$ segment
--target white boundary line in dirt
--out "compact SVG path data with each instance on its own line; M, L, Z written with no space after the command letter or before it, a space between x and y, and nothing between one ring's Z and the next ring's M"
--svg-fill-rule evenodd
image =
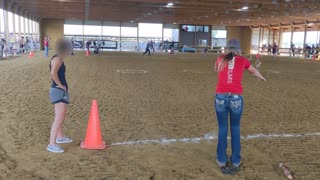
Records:
M183 143L199 143L203 141L210 141L219 138L212 133L208 133L210 134L207 134L202 137L185 138L177 139L166 139L166 138L155 140L150 140L146 139L146 140L129 141L113 143L112 142L111 146L128 145L132 145L151 144L164 144ZM244 136L240 138L246 140L257 139L263 139L282 138L295 138L299 137L316 136L320 136L320 132L318 133L303 133L297 134L299 133L295 133L283 134L285 133L279 134L256 134ZM229 136L228 139L230 139Z
M279 74L280 74L280 71L272 70L267 70L268 73Z
M121 70L116 70L116 72L126 74L145 74L149 72L145 70L128 69L119 69Z
M180 72L187 73L201 74L208 74L213 73L211 72L207 71L209 72L204 72L198 71L188 70L184 69L184 70Z

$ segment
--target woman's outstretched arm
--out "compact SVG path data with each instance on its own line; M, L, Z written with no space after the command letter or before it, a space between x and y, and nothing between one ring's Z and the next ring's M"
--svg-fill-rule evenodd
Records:
M266 81L266 80L261 74L255 67L251 65L248 69L248 70L251 74L255 76L259 79L260 79L264 81Z

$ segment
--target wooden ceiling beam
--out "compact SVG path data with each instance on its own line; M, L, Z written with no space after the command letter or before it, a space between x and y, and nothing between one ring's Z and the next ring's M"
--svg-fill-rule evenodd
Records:
M112 21L141 21L171 23L175 22L180 23L207 24L218 25L222 24L235 25L255 25L268 26L268 24L281 23L282 26L289 26L296 22L303 22L307 18L309 23L319 21L320 13L320 5L319 1L313 0L309 2L293 1L287 2L280 0L275 4L271 1L249 0L196 0L170 0L175 4L171 7L166 7L169 0L91 0L88 4L88 0L9 0L4 1L15 3L22 9L35 17L67 19L91 20ZM240 10L244 5L250 8L246 11Z

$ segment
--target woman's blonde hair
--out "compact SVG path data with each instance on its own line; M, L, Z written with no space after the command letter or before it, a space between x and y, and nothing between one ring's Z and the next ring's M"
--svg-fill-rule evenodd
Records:
M241 50L239 41L235 39L232 39L228 41L226 47L226 54L221 57L223 58L218 65L217 70L219 72L224 69L227 63L232 60L235 56L240 55L241 55Z

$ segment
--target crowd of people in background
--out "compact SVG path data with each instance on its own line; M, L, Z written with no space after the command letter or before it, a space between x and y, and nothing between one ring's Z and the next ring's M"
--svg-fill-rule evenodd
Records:
M311 46L307 44L305 46L305 54L306 58L311 58L315 56L318 56L319 52L319 44L315 45L314 44ZM295 50L293 47L292 51L295 52Z
M96 40L88 40L86 43L86 50L90 52L91 48L95 49L93 51L94 54L99 54L101 49L102 43L102 41L100 40L94 41ZM72 44L74 44L74 41L72 41ZM74 54L73 52L72 55Z
M293 42L290 46L289 55L292 56L302 56L306 58L309 58L318 57L320 46L319 48L319 44L313 44L311 45L307 44L306 43L304 47L296 47L296 46ZM281 52L276 42L273 45L269 44L270 45L263 44L262 48L262 52L263 51L267 50L267 54L271 55L275 58L279 53L282 53L286 51ZM282 49L287 49L288 51L288 48L284 48Z
M0 44L0 58L2 58L6 56L12 56L30 52L33 51L38 51L40 48L40 43L37 37L28 37L22 36L19 38L18 38L12 33L11 32L8 39L2 38L1 37Z
M20 38L17 38L11 33L8 40L4 38L0 38L0 58L3 58L5 56L12 56L30 52L33 51L38 51L40 48L40 44L38 38L21 36ZM297 47L293 42L290 46L289 51L290 56L302 56L306 58L317 58L320 50L319 44L314 44L310 45L306 43L304 47ZM151 55L151 52L156 52L155 47L157 47L160 52L169 52L170 54L174 54L175 48L175 42L171 42L167 40L163 41L159 41L157 44L160 46L156 46L156 44L152 39L145 44L145 50L143 55ZM93 54L99 54L102 47L103 41L101 40L88 40L85 44L86 50L90 51L91 48L93 48ZM276 59L277 55L283 53L278 49L281 49L276 42L273 44L263 44L262 51L267 51L267 54L272 55ZM47 57L49 56L49 38L45 37L43 41L44 50L44 56ZM207 54L209 48L205 46L202 50L203 55ZM75 40L71 39L72 45L72 51L71 55L74 55L74 41Z
M167 40L165 41L160 41L159 43L159 47L158 47L160 52L168 52L173 55L174 54L175 46L175 42L170 42ZM151 55L151 51L154 52L155 52L155 42L152 40L147 42L145 52L142 54L144 55L148 54L149 56Z
M305 44L304 48L300 47L297 48L295 44L293 42L290 46L290 51L292 55L293 56L304 55L305 58L313 58L314 56L318 56L319 52L319 44L313 44L311 45Z

